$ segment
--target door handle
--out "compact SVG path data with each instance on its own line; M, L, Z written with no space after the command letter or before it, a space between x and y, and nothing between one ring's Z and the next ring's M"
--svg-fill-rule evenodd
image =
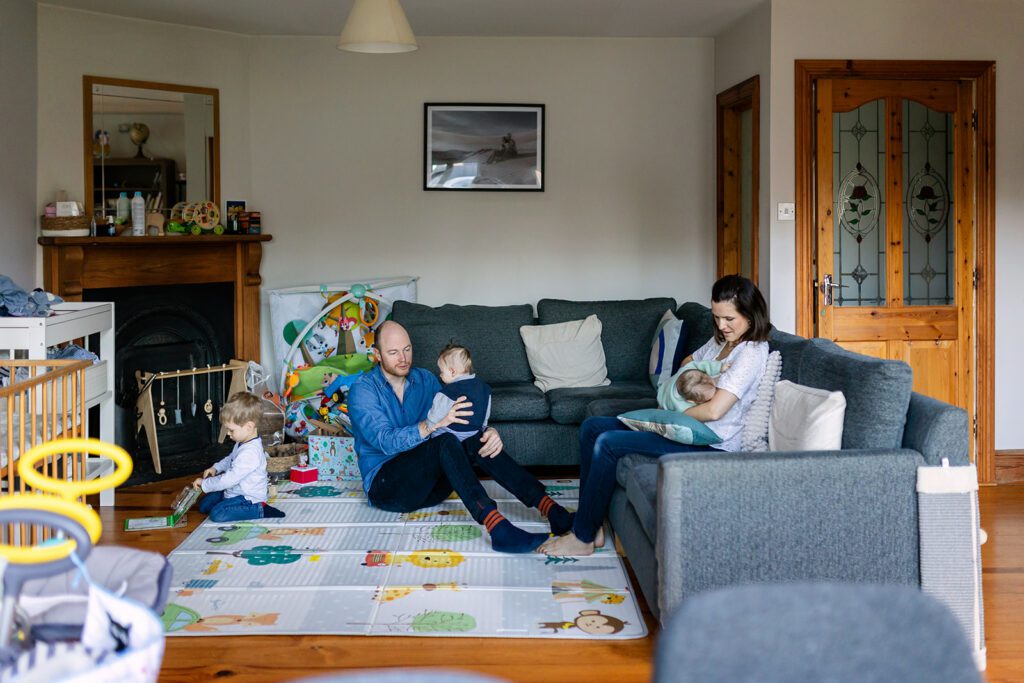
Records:
M833 277L831 273L826 273L823 277L819 289L823 296L823 304L826 306L833 304L833 290L843 288L847 285L837 284L833 283Z

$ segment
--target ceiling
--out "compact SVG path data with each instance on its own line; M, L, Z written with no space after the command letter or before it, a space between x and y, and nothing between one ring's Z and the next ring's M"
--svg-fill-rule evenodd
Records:
M713 37L766 0L403 0L402 4L415 34L422 36L481 36L660 37ZM338 35L354 0L46 0L40 3L121 16L255 35Z

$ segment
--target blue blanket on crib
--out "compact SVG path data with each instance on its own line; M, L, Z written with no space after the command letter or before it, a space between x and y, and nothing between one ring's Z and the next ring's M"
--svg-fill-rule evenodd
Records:
M27 292L14 283L8 276L0 275L0 316L13 317L48 317L51 306L64 302L61 298L53 294L37 289Z

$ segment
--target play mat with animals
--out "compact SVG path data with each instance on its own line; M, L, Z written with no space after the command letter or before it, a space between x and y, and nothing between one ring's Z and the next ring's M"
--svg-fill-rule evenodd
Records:
M175 581L162 620L168 635L344 634L599 639L641 638L648 633L622 560L611 541L591 557L559 558L539 554L511 555L492 552L486 531L472 520L457 497L435 507L402 515L368 507L360 482L283 483L271 502L287 514L284 518L218 524L207 520L170 555ZM534 509L526 508L492 480L484 484L507 518L528 531L547 531L547 524ZM551 496L573 509L579 491L577 480L544 481Z

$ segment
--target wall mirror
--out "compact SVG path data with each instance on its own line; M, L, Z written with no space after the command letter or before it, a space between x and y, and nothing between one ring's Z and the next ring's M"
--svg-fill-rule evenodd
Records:
M113 215L120 192L125 192L130 199L138 190L146 200L148 210L168 213L176 202L210 200L220 204L219 121L219 89L91 76L83 78L85 201L87 211L99 215Z

